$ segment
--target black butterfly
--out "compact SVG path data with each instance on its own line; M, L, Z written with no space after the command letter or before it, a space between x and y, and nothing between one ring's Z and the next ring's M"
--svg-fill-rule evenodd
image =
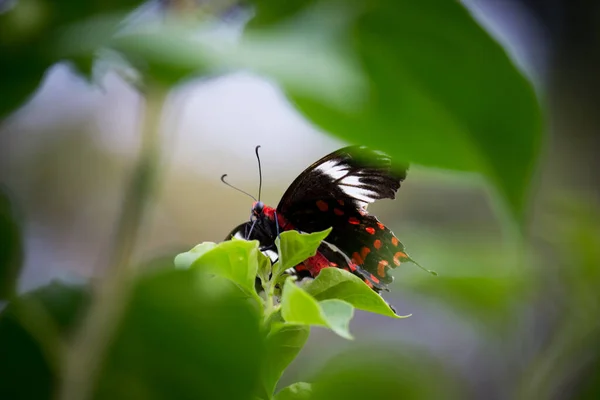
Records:
M407 165L393 165L391 158L382 152L371 150L363 146L349 146L334 152L320 159L301 173L286 191L276 209L265 205L259 201L254 201L250 220L238 226L227 236L226 240L236 237L259 241L261 251L269 254L273 261L277 254L275 240L280 232L293 229L308 233L320 231L332 227L332 231L318 249L317 254L294 267L294 272L301 276L316 276L322 268L329 267L343 268L358 276L376 291L387 290L386 285L392 282L391 269L406 261L412 261L395 235L374 216L368 214L366 210L368 204L380 199L388 198L393 199L406 175Z

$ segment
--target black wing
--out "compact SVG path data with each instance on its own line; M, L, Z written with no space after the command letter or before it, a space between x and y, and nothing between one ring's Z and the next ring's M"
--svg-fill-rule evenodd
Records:
M396 193L406 176L407 165L394 165L391 158L382 152L370 150L365 147L351 146L339 150L324 157L309 167L293 182L284 195L277 209L295 228L305 232L319 231L332 227L332 231L325 241L338 248L359 267L357 274L370 281L379 291L394 279L389 274L390 269L409 259L404 252L404 247L391 231L375 218L366 212L366 207L375 200L387 198L394 199Z
M277 208L278 211L290 219L296 212L301 211L306 203L313 201L333 199L342 201L349 206L365 209L369 203L385 198L394 199L396 193L406 176L407 165L393 165L391 158L387 155L379 151L371 150L363 146L349 146L336 151L315 162L296 178L284 194Z

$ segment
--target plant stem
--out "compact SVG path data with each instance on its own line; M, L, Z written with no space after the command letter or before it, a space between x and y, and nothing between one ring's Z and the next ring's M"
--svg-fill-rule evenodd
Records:
M105 354L109 347L111 340L126 309L136 271L135 265L132 261L132 256L138 237L140 227L157 186L157 167L159 159L159 132L161 113L167 93L162 87L149 85L146 95L142 132L142 142L139 157L135 166L118 223L104 277L95 291L94 300L67 354L64 369L64 378L59 396L63 400L85 400L92 397L97 379L100 374Z

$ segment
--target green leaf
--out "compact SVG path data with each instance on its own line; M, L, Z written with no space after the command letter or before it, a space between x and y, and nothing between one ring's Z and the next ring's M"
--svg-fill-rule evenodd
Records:
M14 295L16 290L17 282L22 265L23 252L21 238L21 230L9 200L7 196L0 190L0 300L4 300L8 299Z
M324 1L307 3L311 7L281 6L279 1L256 0L259 4L256 17L258 21L266 21L266 26L259 23L252 24L252 32L275 33L284 26L305 24L305 31L326 32L331 19L318 15L353 15L352 20L336 34L332 33L322 39L347 57L347 62L359 61L369 86L365 95L355 92L364 101L360 104L353 95L346 95L346 104L339 105L279 80L292 101L304 115L326 131L350 142L359 143L383 150L395 158L424 165L462 171L482 172L493 183L514 216L522 217L528 188L541 144L541 110L532 86L515 66L502 47L479 25L459 2L443 0L396 0L341 2Z
M311 384L303 382L298 382L284 388L278 392L274 398L274 400L307 400L311 399L312 388Z
M142 2L137 0L90 2L75 2L68 0L24 0L15 2L5 11L0 13L0 52L2 59L0 66L0 74L3 78L2 95L0 99L0 121L27 100L37 88L45 72L50 65L69 57L57 50L61 35L65 28L82 20L95 17L100 14L131 10ZM90 59L97 48L89 48L77 55L76 64L81 67L86 63L91 64ZM89 31L77 37L73 41L89 39ZM108 36L104 38L94 38L94 41L100 43L108 41ZM114 31L104 33L111 36Z
M354 309L351 304L341 300L335 299L330 299L319 302L323 315L324 315L330 329L331 329L339 335L347 339L352 339L352 336L349 332L349 325L354 313Z
M261 384L258 396L262 398L271 398L275 389L276 385L284 371L297 355L304 345L309 336L310 330L309 326L285 323L275 323L272 328L266 339L266 350L265 361L261 373Z
M203 242L194 247L190 251L178 254L175 258L174 263L177 268L186 269L190 267L197 259L207 252L215 248L217 244L213 242Z
M358 400L369 399L378 400L401 399L405 400L438 399L462 399L468 396L460 392L460 378L451 374L425 352L416 352L414 348L410 350L404 349L400 352L388 347L382 348L372 344L368 348L341 354L329 361L321 370L315 373L316 378L312 383L312 400L326 400L333 399Z
M50 399L55 394L60 375L64 343L70 335L81 314L88 307L91 297L87 286L55 282L13 299L0 314L0 360L0 399Z
M311 257L315 255L320 244L331 232L331 228L324 231L307 234L300 233L294 230L281 233L280 237L276 239L276 244L279 251L279 260L273 267L273 276L276 277L288 268L291 268Z
M366 285L361 279L347 271L337 268L326 268L321 270L318 276L312 281L303 286L304 290L318 300L337 299L350 303L355 308L384 315L395 318L404 318L404 317L396 315L383 298Z
M193 268L188 270L173 269L142 278L136 285L125 313L112 339L100 372L95 398L105 398L196 399L200 398L229 400L242 399L247 400L258 385L265 351L260 328L261 318L255 307L242 299L240 288L219 277L210 277ZM224 283L218 292L210 290L219 281Z
M281 301L281 312L282 316L286 322L307 325L314 325L327 327L342 337L349 339L353 339L348 330L348 325L353 315L353 307L348 303L338 299L327 300L320 303L310 295L294 283L292 279L288 279L284 285Z
M250 294L258 297L255 291L255 279L257 275L258 265L258 241L253 241L236 240L223 242L206 251L206 246L201 249L204 253L193 262L190 268L200 270L205 273L214 274L228 279L238 284Z

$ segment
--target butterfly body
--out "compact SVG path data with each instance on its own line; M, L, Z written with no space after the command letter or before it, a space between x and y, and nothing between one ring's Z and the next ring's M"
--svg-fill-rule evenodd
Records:
M307 168L291 185L276 208L266 206L260 201L253 203L250 221L237 226L226 238L238 237L248 240L259 240L260 250L268 254L274 262L277 258L275 240L281 232L293 229L307 233L321 231L331 227L332 231L319 247L316 254L293 268L297 275L316 277L323 268L333 267L345 269L358 276L376 291L387 290L386 285L392 282L391 269L410 259L404 251L404 247L392 232L374 216L370 215L366 210L367 205L381 198L393 198L406 174L406 166L394 167L388 155L360 146L350 146L329 154Z

